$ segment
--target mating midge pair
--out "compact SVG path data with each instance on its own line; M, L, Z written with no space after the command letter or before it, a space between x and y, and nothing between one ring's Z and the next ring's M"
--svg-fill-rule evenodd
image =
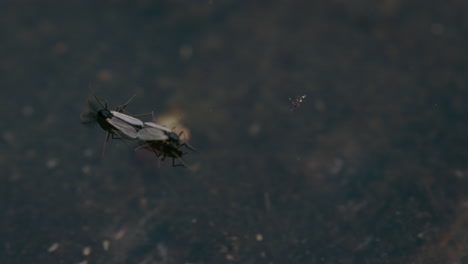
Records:
M82 124L92 124L97 122L106 132L106 143L111 136L113 139L128 140L137 140L141 146L134 150L142 148L146 149L155 153L157 157L163 160L167 157L173 158L173 166L181 166L186 167L185 162L181 159L185 153L180 149L184 147L195 152L196 150L186 142L183 142L180 138L183 132L177 134L168 128L153 122L144 122L134 116L130 115L124 113L126 107L135 96L131 97L126 103L117 107L116 110L109 110L105 101L94 96L94 98L88 99L88 111L80 116ZM179 164L174 163L176 159L179 160Z

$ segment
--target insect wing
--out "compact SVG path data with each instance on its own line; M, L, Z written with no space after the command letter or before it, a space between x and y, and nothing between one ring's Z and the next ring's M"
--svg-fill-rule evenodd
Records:
M96 97L96 100L92 99L90 99L92 98L88 99L87 104L88 102L88 107L91 111L96 112L97 112L102 109L104 108L99 101L96 101L98 100Z
M116 134L125 138L130 139L137 139L137 131L134 126L131 125L126 122L121 120L117 118L109 118L105 120L117 130Z
M168 128L163 126L152 122L144 122L145 126L159 129L160 130L167 132L173 132Z
M110 110L112 111L110 111L114 117L123 121L130 125L139 127L143 127L144 124L143 123L141 120L131 116L115 111Z
M163 141L168 139L168 136L160 129L158 128L146 127L138 131L137 136L137 137L139 140L148 141Z
M97 116L96 112L88 112L80 115L80 122L83 124L89 124L93 123L97 121Z

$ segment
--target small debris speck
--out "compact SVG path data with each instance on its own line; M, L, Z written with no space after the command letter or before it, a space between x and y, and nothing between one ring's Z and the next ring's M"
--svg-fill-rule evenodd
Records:
M97 73L97 79L102 82L111 82L113 79L113 75L112 71L108 70L102 70Z
M261 130L261 125L258 123L254 123L249 127L248 132L250 136L254 136L258 135Z
M104 251L108 251L110 246L110 242L108 240L104 240L102 243L102 244Z
M338 158L337 157L334 161L330 171L333 174L337 174L342 170L344 163L344 161L342 159Z
M191 58L193 54L193 49L191 45L184 45L180 48L179 52L180 58L184 60L187 60Z
M433 24L432 24L430 29L432 33L432 34L436 35L440 35L444 33L445 29L443 25L441 24L435 23Z
M125 236L127 230L124 226L124 228L122 228L114 234L114 240L119 240Z
M48 248L48 252L51 253L55 251L59 248L59 243L54 243Z
M82 252L84 256L89 256L91 253L91 247L87 246L88 247L83 248L83 252Z
M324 102L321 100L317 100L314 102L314 106L317 111L324 111L326 107L325 102Z
M81 167L83 173L85 174L89 174L91 171L91 167L88 165L84 165L83 167L82 165L82 169Z
M463 179L465 175L464 171L460 170L455 170L454 173L457 178L462 179Z
M48 160L46 163L46 167L49 169L53 169L53 168L57 167L57 166L59 162L58 160L53 158L53 159Z
M260 242L261 241L263 241L263 235L259 233L260 234L256 234L256 240Z
M95 154L94 153L92 149L88 148L89 149L85 149L83 153L84 157L90 158L91 157Z
M3 135L3 137L4 141L9 142L7 143L11 144L13 143L15 139L13 133L6 131L8 132L4 132Z
M28 117L32 116L34 112L34 108L32 106L28 105L26 106L24 106L22 110L22 112L23 116Z

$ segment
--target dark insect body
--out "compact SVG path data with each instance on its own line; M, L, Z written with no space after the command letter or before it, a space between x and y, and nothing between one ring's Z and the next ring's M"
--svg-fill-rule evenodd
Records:
M169 142L177 148L182 146L186 147L191 150L196 151L196 149L191 146L186 142L182 142L180 137L184 132L177 134L168 128L152 122L144 122L144 128L138 131L138 136L137 134L138 139L149 142L160 141L165 141Z
M172 163L173 167L177 167L179 166L183 167L187 167L181 156L187 154L183 152L178 148L169 142L167 141L154 141L150 142L142 141L143 146L139 147L139 148L143 148L147 150L151 151L162 161L164 161L166 157L168 157L172 158ZM177 164L175 163L176 159L181 163Z

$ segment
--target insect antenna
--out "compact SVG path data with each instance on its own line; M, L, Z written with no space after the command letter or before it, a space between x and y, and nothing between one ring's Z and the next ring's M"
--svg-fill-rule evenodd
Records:
M128 104L134 99L136 95L133 95L127 102L117 107L116 110L118 112L123 112Z
M154 113L152 112L150 113L146 113L135 115L130 115L134 117L146 116L151 115ZM130 113L129 112L125 110L125 113L126 111L129 115Z
M187 142L184 143L179 146L183 146L186 147L186 148L196 152L199 153L199 151L192 146Z
M98 103L103 109L107 109L107 102L102 99L98 98L95 94L94 96L95 98Z
M128 104L137 96L135 95L133 95L127 102L121 105L116 108L116 112L125 113L134 117L138 117L143 116L153 115L153 112L149 113L147 113L135 115L132 114L126 110L125 109Z

